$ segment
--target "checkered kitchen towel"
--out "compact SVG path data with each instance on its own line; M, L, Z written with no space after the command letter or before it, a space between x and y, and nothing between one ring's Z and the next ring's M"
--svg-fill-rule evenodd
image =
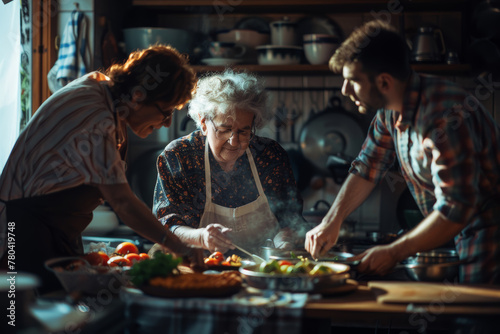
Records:
M82 11L76 10L71 13L63 34L59 49L58 58L54 66L48 74L49 87L52 93L63 87L73 80L87 73L88 66L90 59L87 37L87 19Z
M126 334L147 334L151 333L162 334L172 333L193 334L230 334L237 333L260 334L301 334L303 308L308 298L306 293L281 293L280 295L291 300L285 305L280 305L276 302L252 306L238 302L246 295L245 290L233 297L219 298L168 298L154 297L143 294L140 290L132 288L123 288L120 293L120 297L125 305L125 316L128 322Z

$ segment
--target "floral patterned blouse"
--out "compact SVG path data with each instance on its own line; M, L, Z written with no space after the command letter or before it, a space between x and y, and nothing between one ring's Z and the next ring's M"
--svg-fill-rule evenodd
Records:
M204 154L206 137L198 130L184 137L172 141L165 149L157 160L158 177L154 195L153 211L161 223L173 230L179 225L198 228L204 210L206 193L205 186ZM281 228L288 227L298 230L305 228L305 221L302 215L303 203L297 188L287 153L277 142L267 138L255 136L250 143L249 148L253 156L262 185L272 211L278 220ZM251 171L247 155L243 154L236 162L233 170L228 173L221 168L209 149L209 155L211 170L212 194L213 202L218 205L234 208L247 204L257 199L258 193Z

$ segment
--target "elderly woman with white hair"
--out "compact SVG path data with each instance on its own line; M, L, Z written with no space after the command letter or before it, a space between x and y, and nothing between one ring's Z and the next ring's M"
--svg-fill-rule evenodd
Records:
M233 244L256 252L268 239L272 239L276 247L286 249L293 248L299 230L305 230L305 221L302 215L302 200L298 191L287 153L276 141L255 135L256 129L262 128L273 116L269 107L269 99L262 82L253 75L227 70L223 73L211 74L199 80L195 95L189 105L189 115L197 124L198 130L169 144L157 159L158 177L154 197L153 210L160 222L187 244L222 253L234 248Z

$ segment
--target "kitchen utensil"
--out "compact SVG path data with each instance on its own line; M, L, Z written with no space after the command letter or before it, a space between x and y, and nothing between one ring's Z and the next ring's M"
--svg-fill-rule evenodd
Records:
M344 264L323 262L310 261L315 265L320 263L331 268L335 272L314 276L306 274L287 275L263 273L259 271L259 265L247 266L240 268L240 273L248 285L259 289L284 291L303 292L319 292L323 289L331 288L337 286L344 285L349 277L349 266Z
M92 266L85 260L79 257L61 257L52 259L45 261L45 267L56 275L64 289L69 293L80 291L89 294L97 294L105 291L112 294L117 294L121 286L127 284L128 280L127 275L127 271L121 268L112 268L101 266ZM78 269L72 270L68 268L75 264L79 264Z
M73 328L78 328L87 322L91 315L88 308L85 308L84 304L71 303L64 301L60 301L38 298L30 307L30 312L44 327L49 333L63 332L68 329L68 323L75 327Z
M309 34L323 34L336 36L341 42L343 39L343 34L342 30L338 24L328 16L306 16L296 21L296 35L298 40L298 44L301 44L303 40L303 36Z
M358 155L365 137L365 132L363 124L359 118L353 114L346 111L340 106L340 99L335 96L331 98L330 106L323 111L312 116L302 127L299 138L301 152L308 160L312 162L319 171L326 175L330 175L331 172L327 166L328 157L332 155L348 157L355 157Z
M271 41L272 45L279 46L291 46L296 44L295 23L289 21L289 20L286 16L283 20L271 22L270 26L271 28Z
M318 34L307 34L303 36L303 43L304 51L306 58L311 64L316 65L323 64L327 64L330 59L339 45L339 41L338 37L334 35Z
M408 258L405 263L397 266L399 268L404 268L411 279L415 281L434 281L438 282L449 281L454 281L458 276L460 265L466 263L466 261L460 261L456 250L452 249L436 249L426 252L418 252L413 256Z
M421 303L434 305L461 304L496 303L500 304L500 290L497 288L491 288L449 284L444 284L420 282L369 282L368 285L378 296L377 301L383 303L402 303L406 304L413 303Z
M209 47L209 52L212 58L240 58L245 54L246 50L246 46L236 44L231 42L220 42L216 41L214 42L210 42Z
M408 275L411 279L415 281L436 282L451 282L455 281L458 275L461 262L448 262L444 263L434 263L416 264L412 263L401 265L405 268Z
M257 16L250 16L244 18L239 21L234 25L233 29L241 29L257 31L257 32L269 34L270 32L270 27L269 23L265 18Z
M216 32L216 37L217 41L226 42L232 42L240 45L244 45L248 47L254 48L258 46L268 44L270 40L270 34L257 31L246 29L233 29L231 30L224 30Z
M233 243L233 246L244 253L250 256L257 265L261 265L259 264L266 261L261 257L255 254L253 254L246 250L238 246Z
M418 252L415 256L408 258L408 263L419 264L433 264L450 263L454 263L460 260L456 251L457 250L451 249L436 249L426 252Z
M119 226L119 220L116 214L111 210L109 206L103 204L98 206L93 212L93 216L92 220L82 233L82 235L95 235L93 236L101 235L105 235L115 229Z
M422 27L418 27L418 31L413 40L412 47L411 57L412 61L421 62L438 62L442 61L446 51L443 35L441 30L433 27L427 26Z
M301 60L303 52L303 48L298 46L263 45L256 47L258 54L258 63L261 65L288 65L299 64Z
M460 60L457 52L452 50L448 50L447 54L446 55L445 62L448 64L459 64L460 62Z
M296 260L298 257L311 258L311 255L305 250L292 250L292 251L273 248L267 247L262 247L261 249L263 257L268 260ZM348 259L355 255L350 253L345 252L329 251L318 260L324 261L328 261L347 264L354 264ZM296 257L294 258L292 257L292 253Z

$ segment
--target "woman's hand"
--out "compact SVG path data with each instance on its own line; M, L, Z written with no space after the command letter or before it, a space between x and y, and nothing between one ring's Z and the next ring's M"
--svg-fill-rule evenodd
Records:
M200 228L200 242L203 248L207 249L211 252L220 251L218 252L224 253L230 249L234 249L234 247L231 240L227 237L227 233L233 230L220 224L210 224L204 228Z
M186 247L182 253L173 253L177 256L181 256L183 259L183 264L190 265L193 269L202 268L204 267L204 253L203 255L204 250L200 248L190 247ZM148 255L152 258L156 252L171 253L171 251L165 247L158 243L157 243L152 246L153 247L149 250Z
M295 237L293 231L289 228L288 227L280 230L274 238L273 243L274 241L274 244L277 249L288 250L293 250L294 248L294 244L293 242Z

